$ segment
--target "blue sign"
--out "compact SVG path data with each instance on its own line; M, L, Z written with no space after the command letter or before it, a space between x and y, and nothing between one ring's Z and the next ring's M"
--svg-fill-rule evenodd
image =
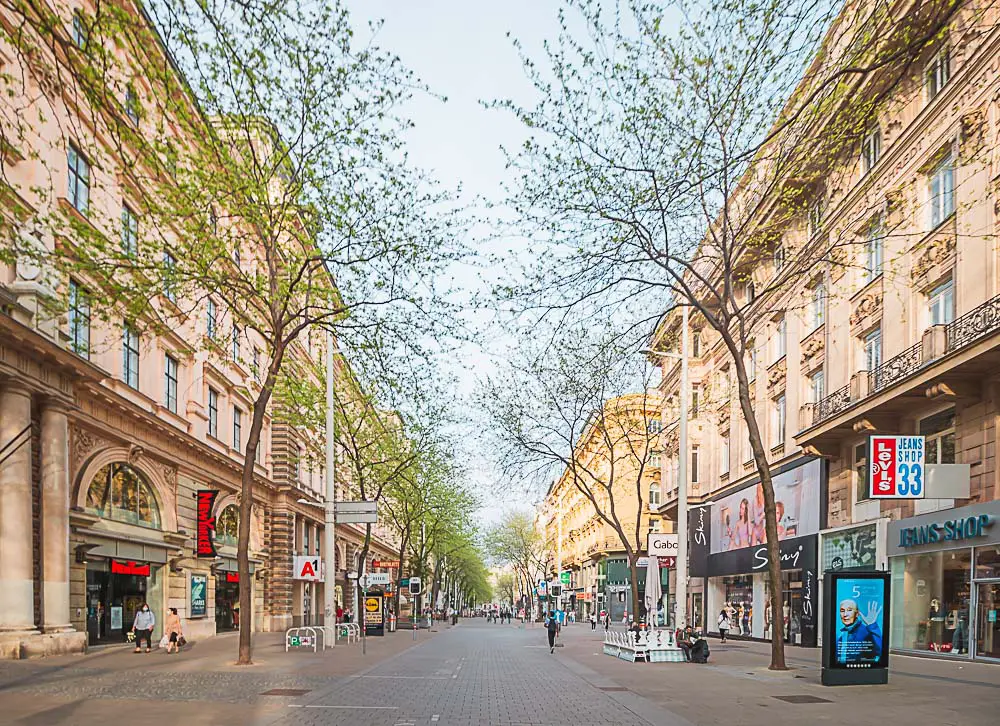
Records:
M925 525L900 529L899 546L903 548L942 542L970 539L985 536L986 530L994 524L994 516L987 514L980 514L965 518L961 518L932 523Z
M884 667L884 656L883 639L886 614L886 581L882 577L847 577L838 578L835 583L835 601L838 608L831 614L834 620L835 647L833 661L834 667L849 668L875 668Z

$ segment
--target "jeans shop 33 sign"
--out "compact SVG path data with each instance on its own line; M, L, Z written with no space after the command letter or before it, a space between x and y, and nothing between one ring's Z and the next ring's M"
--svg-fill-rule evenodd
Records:
M921 436L871 436L869 440L869 465L871 473L871 497L875 499L915 499L924 497L925 487L925 438Z

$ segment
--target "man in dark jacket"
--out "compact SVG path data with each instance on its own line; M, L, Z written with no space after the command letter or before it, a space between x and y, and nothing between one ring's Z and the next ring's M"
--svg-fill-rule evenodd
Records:
M546 621L546 626L548 639L548 643L550 648L550 653L554 653L555 641L556 635L558 631L559 623L555 611L550 611L548 619Z

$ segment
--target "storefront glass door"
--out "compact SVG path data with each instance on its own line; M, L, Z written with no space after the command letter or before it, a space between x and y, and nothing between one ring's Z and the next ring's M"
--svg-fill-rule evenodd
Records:
M980 657L1000 659L1000 581L989 583L978 583L977 588L978 604L976 622L976 656Z

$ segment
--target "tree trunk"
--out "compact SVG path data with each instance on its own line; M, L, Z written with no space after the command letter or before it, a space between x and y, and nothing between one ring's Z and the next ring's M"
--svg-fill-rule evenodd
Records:
M252 421L245 449L240 496L237 563L238 565L240 618L237 665L252 665L253 594L255 584L251 578L249 558L249 547L252 518L254 467L265 414L275 379L274 371L280 363L280 349L269 370L264 386L254 403Z
M358 611L359 626L363 631L365 627L364 620L364 610L363 606L366 589L361 586L361 578L362 574L367 574L367 559L370 548L371 530L371 524L366 524L366 533L359 558L358 579L356 581L357 601L361 606Z
M405 553L408 543L408 534L402 538L399 550L398 557L399 564L397 568L396 587L394 599L395 613L398 622L400 615L400 610L401 584L403 577L403 570L405 558Z
M777 531L775 496L767 458L762 442L759 428L749 395L749 385L744 367L737 362L736 368L741 409L748 426L748 433L764 496L766 545L768 557L768 575L770 594L771 626L771 659L769 670L786 670L784 647L784 627L774 627L775 618L783 622L780 547Z

